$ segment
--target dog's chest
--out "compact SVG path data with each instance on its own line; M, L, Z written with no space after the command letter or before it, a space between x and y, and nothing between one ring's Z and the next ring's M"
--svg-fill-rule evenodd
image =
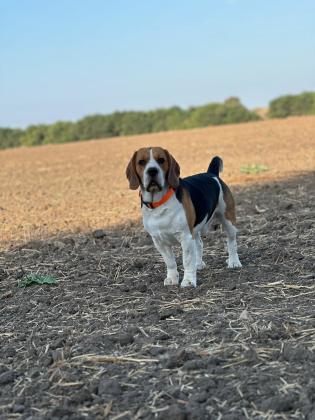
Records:
M143 222L145 230L153 237L163 240L163 241L173 243L181 240L183 234L188 229L186 215L183 207L174 196L167 203L155 209L149 209L144 206L142 208Z

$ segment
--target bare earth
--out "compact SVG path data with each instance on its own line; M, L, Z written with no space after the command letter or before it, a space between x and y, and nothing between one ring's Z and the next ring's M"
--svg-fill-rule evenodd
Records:
M315 117L308 117L82 143L0 152L1 201L0 206L2 245L0 259L0 420L136 420L208 420L315 419L315 413L315 236L314 153ZM139 222L139 205L137 192L128 190L124 172L132 151L142 145L166 146L180 162L183 176L205 170L212 155L219 154L225 161L224 179L232 184L237 203L239 256L243 264L241 269L227 270L225 237L219 229L204 239L204 257L207 267L198 274L198 288L163 287L165 265ZM35 273L53 276L57 284L20 288L19 283L25 275ZM240 173L241 165L264 164L271 170L255 176ZM180 248L175 250L181 278L183 274Z
M124 229L108 229L102 234L78 234L51 240L33 241L0 254L0 419L57 420L114 419L234 420L315 419L315 300L314 249L315 245L314 176L306 174L288 181L262 183L257 186L235 187L234 191L238 199L239 253L244 268L227 270L225 239L219 229L204 240L204 259L208 267L198 274L198 288L183 290L177 287L164 287L165 267L153 244L138 224ZM52 275L57 281L56 286L35 286L22 289L17 286L23 275L36 272ZM179 249L175 249L181 277L183 273Z
M44 238L54 234L85 231L111 225L116 225L139 217L139 201L137 193L129 190L125 176L125 169L133 151L142 146L159 145L168 149L180 163L182 176L205 171L212 156L219 154L224 161L223 179L231 184L241 184L281 178L294 175L302 171L310 171L315 169L315 116L294 118L191 130L171 132L60 145L49 145L35 148L0 151L1 200L0 205L1 240L2 246L36 238ZM269 167L270 171L257 175L247 175L240 172L240 167L251 164L263 164Z

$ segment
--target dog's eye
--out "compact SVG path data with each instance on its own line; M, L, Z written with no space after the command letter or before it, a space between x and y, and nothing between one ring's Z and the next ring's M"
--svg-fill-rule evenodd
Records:
M138 162L138 163L140 166L144 166L145 164L145 160L144 159L140 159Z
M158 158L157 161L159 164L163 164L165 161L165 159L163 158Z

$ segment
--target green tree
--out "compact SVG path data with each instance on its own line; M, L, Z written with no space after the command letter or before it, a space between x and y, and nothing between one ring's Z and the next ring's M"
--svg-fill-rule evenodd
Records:
M119 131L119 135L130 135L137 134L148 133L152 131L152 126L149 113L141 112L124 112L120 122Z
M224 101L224 105L228 107L243 107L239 98L235 97L230 97Z
M202 127L210 125L216 125L236 123L251 121L260 120L259 116L242 105L238 98L230 98L224 104L216 103L208 104L203 106L192 108L188 110L189 115L185 122L185 128L189 128Z
M290 116L307 115L311 115L315 114L315 93L311 92L305 92L299 95L287 95L277 98L270 102L268 116L271 118L284 118Z
M164 131L169 130L174 130L178 129L183 128L185 120L188 112L183 110L179 107L175 107L175 106L168 109L158 109L154 111L149 112L151 120L152 132Z
M115 136L117 135L114 121L113 116L114 114L110 115L94 115L88 116L80 120L75 124L74 131L77 138L81 140L102 138Z
M0 149L10 148L13 147L17 147L21 145L21 138L23 134L23 131L18 129L4 128L0 128Z
M21 138L21 145L29 146L40 145L44 143L47 136L48 131L49 127L48 125L32 125L27 128L24 132Z
M49 126L47 130L47 134L44 139L43 143L47 144L54 143L64 143L74 141L78 139L75 132L75 127L73 123L71 122L65 122L59 121Z

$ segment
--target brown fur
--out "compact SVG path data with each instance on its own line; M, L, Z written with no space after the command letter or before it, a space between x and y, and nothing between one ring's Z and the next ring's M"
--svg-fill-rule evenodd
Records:
M129 188L133 190L136 190L140 185L140 180L137 173L136 168L136 164L137 152L134 152L134 153L126 169L126 176L129 181Z
M223 193L223 198L225 202L226 206L225 214L224 214L227 220L228 219L234 226L236 223L235 203L232 193L226 184L221 180L221 184Z
M188 225L191 233L194 239L194 233L193 231L195 223L196 218L195 209L192 202L189 192L185 189L183 187L182 192L183 190L182 200L182 204L184 208L187 220Z
M129 181L129 187L134 190L138 188L143 181L143 175L144 169L146 165L150 158L150 149L153 151L153 156L156 161L161 158L165 159L163 163L159 164L161 168L165 174L166 180L171 187L176 188L179 184L179 180L180 168L178 164L172 155L166 150L160 147L152 147L152 148L142 148L135 152L132 157L127 167L126 171L126 175ZM140 161L144 161L144 165L139 164Z
M172 155L166 150L164 150L165 153L167 157L168 165L168 169L166 178L169 185L170 186L174 189L178 187L179 183L180 167L179 165Z

